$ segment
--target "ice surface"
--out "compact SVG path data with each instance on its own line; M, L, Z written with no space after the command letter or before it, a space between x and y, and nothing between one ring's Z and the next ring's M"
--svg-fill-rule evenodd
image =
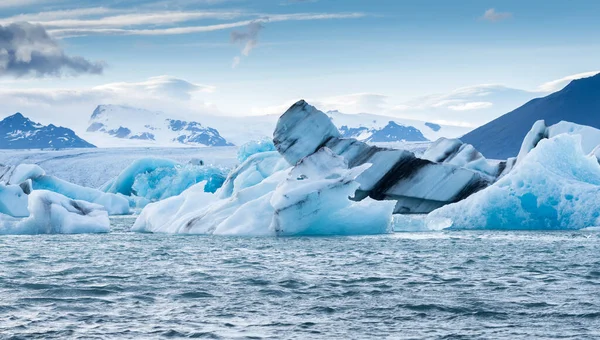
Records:
M600 166L594 156L587 156L581 145L582 137L578 135L561 134L549 139L543 139L525 156L521 158L513 170L491 186L471 196L463 201L443 207L429 214L427 224L431 227L445 226L454 229L525 229L529 230L548 229L577 229L600 225Z
M29 212L27 208L28 201L28 197L23 191L21 187L17 185L8 185L0 184L0 214L4 214L9 215L13 217L25 217L29 216Z
M158 156L171 159L180 164L187 164L197 160L202 160L205 165L213 165L226 168L233 168L239 164L236 156L237 152L237 147L167 148L124 148L73 149L53 151L43 150L6 150L0 153L0 164L11 166L27 163L40 165L44 169L47 175L51 175L69 182L86 187L98 188L116 177L133 162L139 159Z
M394 202L380 202L369 199L357 203L349 199L359 185L354 179L369 165L349 169L344 160L327 149L323 150L303 160L294 168L277 171L263 178L261 173L255 178L244 173L260 173L256 169L262 161L269 163L267 167L271 171L282 165L281 157L269 152L255 154L231 174L225 184L235 182L234 177L240 181L239 185L225 186L220 190L229 190L221 198L204 192L202 185L197 185L187 190L181 195L148 205L141 213L134 226L133 231L150 232L252 236L344 235L384 233L388 231L394 206Z
M106 211L102 206L83 201L71 200L64 196L53 192L42 190L33 191L29 196L29 206L30 216L22 221L18 221L4 216L0 216L0 234L67 234L90 233L104 233L109 231L110 227L110 222Z
M277 172L286 169L290 167L289 163L283 159L279 153L275 151L263 152L252 155L244 162L230 173L221 188L217 193L218 198L228 198L235 194L241 190L258 184L268 177Z
M273 144L272 140L268 139L263 139L261 140L257 140L248 142L242 145L238 150L237 157L240 163L242 163L245 161L251 156L257 153L273 151L276 151L275 145Z

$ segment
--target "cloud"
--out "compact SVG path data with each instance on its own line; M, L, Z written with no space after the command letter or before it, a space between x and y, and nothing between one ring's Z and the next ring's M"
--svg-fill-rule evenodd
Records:
M559 79L547 82L539 86L538 89L539 91L548 93L551 92L555 92L560 90L566 86L569 83L574 80L593 76L600 73L600 71L593 71L589 72L585 72L567 76Z
M46 3L50 1L51 0L4 0L0 1L0 8L20 7L39 4Z
M483 13L482 19L485 20L492 22L499 22L510 18L513 16L512 13L508 12L497 12L494 8L490 8Z
M242 56L247 57L253 49L257 46L258 42L258 37L259 33L264 27L261 23L255 21L248 24L245 31L231 31L231 42L241 44L243 47L241 52ZM241 61L241 57L237 55L234 59L232 67L234 68L238 66Z
M447 106L447 108L453 111L464 111L477 110L491 108L494 104L490 102L467 102L465 103L460 103L455 105L451 105Z
M8 88L0 88L0 101L3 105L0 109L0 116L11 114L18 111L28 115L39 121L81 128L86 128L89 116L98 104L107 104L126 105L149 109L155 111L163 110L177 117L188 118L198 113L221 114L215 106L206 102L203 97L210 97L215 90L213 86L199 84L171 76L159 76L136 82L124 82L110 83L92 87L62 88L16 88L12 86Z
M139 82L128 82L112 83L94 87L92 91L108 92L118 94L132 94L141 93L153 96L165 97L185 100L189 100L194 92L201 92L212 93L216 89L212 86L196 84L191 83L185 80L169 76L150 77L147 81Z
M60 76L64 74L76 75L85 74L102 74L104 66L102 63L89 61L83 57L66 55L56 40L49 36L45 29L39 25L35 25L25 22L0 26L0 76L7 75L19 77L32 74L38 77L47 76Z
M96 35L133 35L144 36L173 35L197 33L217 31L247 26L253 23L264 24L269 23L289 21L333 20L334 19L352 19L364 17L365 13L304 13L282 14L271 15L265 14L252 14L257 19L243 20L219 24L186 26L159 28L135 28L127 27L121 21L121 25L114 21L111 25L99 25L98 21L83 20L77 22L78 27L59 27L58 23L39 22L44 25L51 24L56 25L47 31L54 36L59 38ZM180 19L186 16L187 15L170 15L171 20ZM173 21L170 22L165 18L161 25L177 23ZM86 21L91 25L85 25Z

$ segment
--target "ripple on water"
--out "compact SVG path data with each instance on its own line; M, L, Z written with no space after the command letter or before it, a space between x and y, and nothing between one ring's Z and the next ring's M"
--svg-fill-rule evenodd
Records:
M62 339L116 338L121 339L157 338L243 339L380 338L431 338L448 339L499 338L522 339L559 337L568 338L596 338L600 336L600 298L597 293L600 282L600 239L595 232L540 233L506 232L404 233L376 237L268 239L155 235L127 233L125 218L120 232L107 235L2 237L0 251L0 334L15 338Z

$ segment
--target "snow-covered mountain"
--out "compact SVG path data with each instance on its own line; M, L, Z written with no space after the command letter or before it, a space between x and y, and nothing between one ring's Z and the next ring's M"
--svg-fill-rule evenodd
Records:
M0 149L40 149L51 148L55 149L70 148L93 148L96 147L76 135L75 132L67 128L56 126L51 124L46 126L32 121L24 116L19 112L0 121Z
M198 145L218 146L234 144L241 145L249 141L272 137L279 115L246 116L242 117L205 115L194 117L192 122L189 118L178 117L171 112L166 113L125 106L111 105L99 105L91 118L86 132L80 133L83 137L101 147L140 146L175 146ZM434 124L429 122L371 114L347 114L336 111L330 111L326 114L338 128L343 136L369 142L434 141L441 137L460 137L471 129L464 127Z
M387 116L363 113L361 114L347 114L336 111L330 111L325 113L338 128L344 137L350 137L369 142L423 141L429 140L434 141L441 137L453 138L463 135L471 129L469 128L455 126L441 125L423 121L399 118Z
M533 124L539 120L545 120L546 125L553 125L563 120L579 124L600 128L600 74L594 76L573 81L563 89L546 97L534 99L522 106L484 125L461 137L462 142L471 144L487 158L500 159L516 156L519 152L522 141Z
M138 146L142 145L169 146L227 146L233 145L220 135L219 131L211 127L205 126L198 122L185 120L170 116L162 112L153 111L125 106L111 105L99 105L92 114L85 136L91 140L97 141L100 146Z

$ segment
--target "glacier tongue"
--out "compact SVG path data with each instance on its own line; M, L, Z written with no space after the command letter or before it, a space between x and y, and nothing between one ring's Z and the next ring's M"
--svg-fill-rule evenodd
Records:
M427 213L446 204L459 201L488 186L495 181L497 175L504 167L500 164L489 163L473 149L463 145L453 150L461 155L456 160L462 160L455 164L451 162L436 163L438 157L434 154L447 152L448 147L441 144L427 153L430 159L418 158L413 153L403 150L380 148L352 139L341 138L338 131L325 114L301 100L288 109L279 119L274 135L274 142L277 149L288 162L295 164L303 158L313 154L322 147L326 147L344 158L351 168L369 163L373 165L355 179L360 185L356 194L357 199L368 197L378 200L396 200L395 213Z

